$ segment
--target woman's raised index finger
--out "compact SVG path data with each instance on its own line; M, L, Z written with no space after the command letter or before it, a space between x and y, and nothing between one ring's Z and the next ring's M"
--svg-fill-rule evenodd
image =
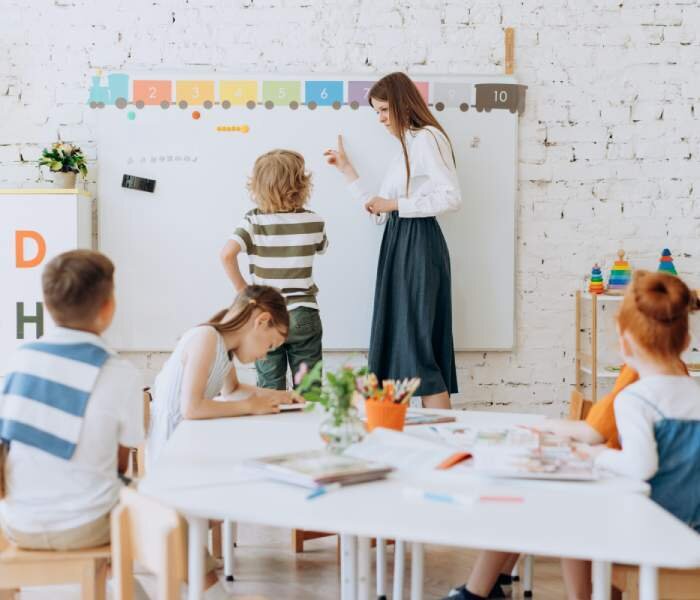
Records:
M342 134L339 134L338 137L338 148L340 152L344 152L344 147Z

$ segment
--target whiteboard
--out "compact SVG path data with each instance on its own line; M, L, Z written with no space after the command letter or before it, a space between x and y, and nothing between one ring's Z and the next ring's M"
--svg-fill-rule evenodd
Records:
M244 214L253 207L244 186L257 156L273 148L289 148L302 153L313 176L313 192L309 207L325 217L330 247L314 264L326 350L362 350L368 348L377 260L383 227L375 225L361 207L351 200L341 175L323 161L322 150L335 146L337 133L343 134L347 150L369 191L378 189L385 167L401 146L378 122L373 108L348 104L357 93L356 81L368 79L343 76L274 77L271 88L265 77L228 77L216 72L213 76L149 73L129 76L128 101L116 100L96 78L90 95L98 130L98 245L116 264L117 314L106 338L119 350L144 351L171 350L184 331L232 303L234 291L220 264L219 252ZM475 76L421 77L420 88L429 98L431 108L453 141L463 198L462 209L439 218L450 250L452 269L453 332L456 350L509 350L514 344L514 288L515 210L518 116L508 110L476 111L473 86L479 82L513 84L513 78ZM305 95L320 93L308 82L321 79L336 83L330 94L343 94L336 107L320 104L312 110ZM230 105L231 82L242 81L248 86L257 83L253 105ZM123 173L157 180L154 194L121 188ZM459 98L444 98L449 89L458 91ZM126 91L125 74L114 80ZM289 106L289 97L298 97L298 105ZM442 99L441 111L431 105ZM288 96L277 105L277 94ZM249 272L243 258L242 273Z

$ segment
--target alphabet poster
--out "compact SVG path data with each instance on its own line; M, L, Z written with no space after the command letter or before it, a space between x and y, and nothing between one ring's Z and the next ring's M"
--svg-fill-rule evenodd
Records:
M37 339L55 326L42 300L41 274L46 262L61 252L90 245L90 204L88 199L74 194L61 194L48 190L36 194L18 193L3 193L0 197L0 247L9 250L0 253L0 276L3 292L0 296L0 376L5 372L9 355L20 343Z

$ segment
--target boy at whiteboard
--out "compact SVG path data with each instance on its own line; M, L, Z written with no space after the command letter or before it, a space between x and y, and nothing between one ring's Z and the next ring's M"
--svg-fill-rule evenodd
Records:
M247 283L240 271L237 258L240 251L248 254L252 284L277 287L285 297L290 315L289 335L285 344L268 353L267 357L256 362L257 383L259 387L283 390L287 388L287 364L294 376L303 363L312 368L322 357L322 327L316 296L318 289L313 280L313 264L315 255L324 253L328 245L324 220L317 214L304 208L309 198L311 189L311 175L306 172L304 158L297 152L286 150L274 150L260 156L255 163L248 188L257 207L246 214L221 252L221 259L225 270L237 292L246 287Z

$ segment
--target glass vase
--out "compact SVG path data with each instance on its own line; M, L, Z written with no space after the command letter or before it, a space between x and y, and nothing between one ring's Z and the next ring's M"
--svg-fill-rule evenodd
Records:
M337 416L331 413L327 415L326 419L322 422L319 430L319 434L325 443L328 451L337 454L341 453L351 445L360 441L365 437L365 429L363 421L358 416L357 410L351 406L345 414Z

